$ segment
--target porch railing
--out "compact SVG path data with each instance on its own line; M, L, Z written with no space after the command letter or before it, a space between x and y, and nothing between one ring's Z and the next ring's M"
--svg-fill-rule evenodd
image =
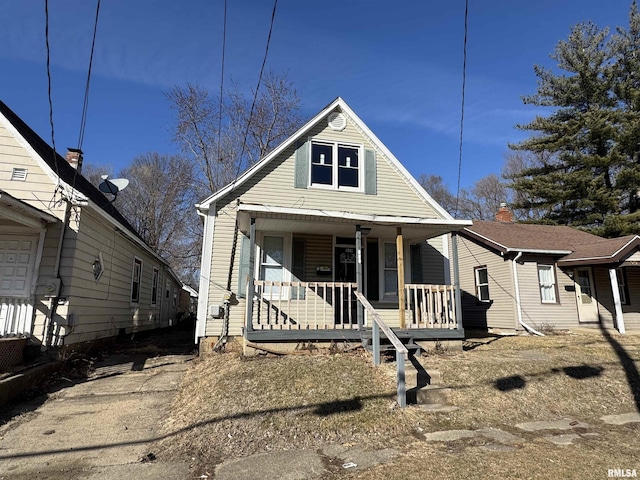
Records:
M29 298L0 297L0 337L15 336L31 336L33 307Z
M252 329L257 330L341 329L358 329L356 308L357 302L354 293L357 288L357 283L333 282L290 282L254 280L254 305L252 311Z
M406 324L407 328L423 328L446 329L454 329L458 328L459 316L456 311L455 292L455 286L449 285L405 284L406 312Z
M374 365L378 366L381 362L380 353L380 332L381 330L392 344L396 351L397 396L398 405L402 408L406 407L405 361L408 355L408 351L406 347L389 327L385 324L376 311L368 301L361 293L356 291L355 294L359 302L363 305L372 321L372 335L373 357Z

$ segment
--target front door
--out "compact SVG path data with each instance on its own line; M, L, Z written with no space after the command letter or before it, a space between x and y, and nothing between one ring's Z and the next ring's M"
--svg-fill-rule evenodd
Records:
M575 287L579 318L579 322L591 323L599 321L598 310L598 305L595 297L594 286L592 271L590 267L575 269Z
M354 240L352 245L342 245L336 244L334 252L334 270L335 274L334 279L335 282L356 283L356 249ZM334 289L335 295L335 321L337 324L348 323L357 323L356 310L356 300L354 295L350 295L350 291L346 288L337 287ZM341 240L346 243L345 239Z

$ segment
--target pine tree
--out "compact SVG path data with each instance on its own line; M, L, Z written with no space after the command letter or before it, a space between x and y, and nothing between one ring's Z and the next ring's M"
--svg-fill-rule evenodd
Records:
M540 164L510 175L511 188L520 193L520 203L515 208L544 210L546 222L579 226L610 236L640 231L640 203L637 193L640 186L640 160L638 156L640 136L640 57L640 16L635 1L631 6L629 30L619 28L611 36L608 29L600 29L591 22L574 25L568 38L558 43L551 58L556 60L560 73L536 65L534 69L538 80L537 94L523 97L524 102L552 110L547 116L537 116L532 122L517 127L535 134L510 148L530 152L544 159Z

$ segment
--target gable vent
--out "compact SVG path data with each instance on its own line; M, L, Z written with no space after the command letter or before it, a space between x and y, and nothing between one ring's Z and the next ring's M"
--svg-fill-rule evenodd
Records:
M28 170L25 168L13 168L11 178L11 180L20 181L26 181Z
M341 131L345 129L346 125L346 120L345 116L341 113L337 112L332 112L328 117L328 124L330 128L336 131Z

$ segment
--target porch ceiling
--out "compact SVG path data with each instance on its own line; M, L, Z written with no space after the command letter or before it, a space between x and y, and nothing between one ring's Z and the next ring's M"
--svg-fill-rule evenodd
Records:
M369 236L381 238L395 238L397 227L402 228L403 237L410 242L416 242L461 229L471 224L471 221L367 214L359 214L348 212L305 209L248 204L239 204L239 229L245 233L249 232L250 218L256 218L256 229L264 231L302 233L325 235L355 236L355 225L370 229Z

